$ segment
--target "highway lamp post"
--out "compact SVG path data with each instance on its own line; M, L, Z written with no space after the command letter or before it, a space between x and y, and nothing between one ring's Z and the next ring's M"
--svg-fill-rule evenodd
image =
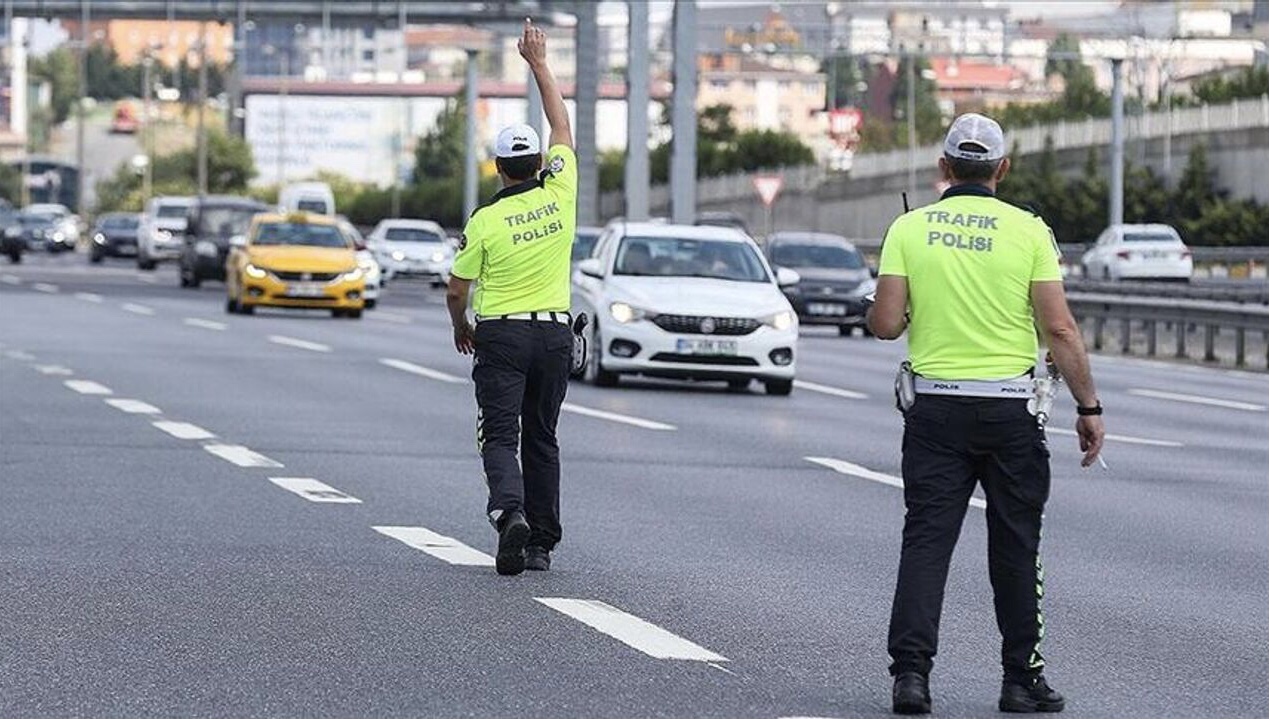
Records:
M91 4L90 0L81 0L80 7L81 11L80 44L78 56L78 86L76 108L76 152L77 178L75 204L75 211L81 214L84 210L86 181L85 170L85 101L87 94L87 58L89 35L90 10Z
M915 96L916 74L915 70L916 56L909 54L907 58L907 105L906 110L908 162L908 196L915 202L916 190L916 109Z
M28 77L24 91L25 102L24 103L26 134L25 152L23 154L23 168L21 188L21 201L23 207L29 205L31 200L30 193L31 155L34 148L34 140L31 109L33 105L30 88L30 81ZM23 40L24 53L29 57L32 40L32 32L33 24L29 19L26 24L26 30Z
M208 85L207 70L207 36L206 21L202 21L200 25L198 45L198 60L199 64L198 83L197 145L197 187L199 196L207 195L208 190L208 147L206 127L206 113Z
M150 200L153 192L153 172L152 168L154 148L154 113L152 103L153 88L152 71L154 60L153 53L154 47L147 47L142 62L143 77L142 84L143 108L143 121L142 126L144 150L144 156L147 160L143 169L143 198L146 203Z

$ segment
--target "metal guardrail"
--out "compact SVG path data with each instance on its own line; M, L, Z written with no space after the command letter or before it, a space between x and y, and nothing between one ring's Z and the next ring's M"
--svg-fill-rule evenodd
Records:
M1068 293L1092 293L1104 295L1193 300L1234 303L1269 304L1269 283L1257 282L1218 284L1187 284L1175 282L1153 282L1088 280L1068 277L1064 283Z
M1201 300L1148 298L1089 293L1068 294L1068 302L1074 314L1082 323L1088 319L1092 322L1093 350L1105 349L1107 323L1119 322L1118 342L1120 351L1127 355L1133 351L1134 322L1144 334L1146 356L1159 355L1159 334L1160 324L1172 330L1174 335L1174 357L1189 358L1188 331L1191 327L1203 328L1203 362L1218 362L1217 339L1222 332L1232 331L1234 339L1234 364L1239 367L1247 366L1247 333L1262 333L1269 347L1269 305L1242 305ZM1263 360L1269 370L1269 348Z

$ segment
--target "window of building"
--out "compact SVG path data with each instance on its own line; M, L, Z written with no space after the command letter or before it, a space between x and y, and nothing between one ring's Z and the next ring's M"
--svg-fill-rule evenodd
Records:
M712 89L725 91L729 85L729 81L722 79L714 79L710 81L710 86Z
M369 63L373 63L375 59L375 51L372 49L362 50L362 58L363 62Z
M369 40L375 38L375 27L373 23L368 23L362 26L362 34L365 39Z

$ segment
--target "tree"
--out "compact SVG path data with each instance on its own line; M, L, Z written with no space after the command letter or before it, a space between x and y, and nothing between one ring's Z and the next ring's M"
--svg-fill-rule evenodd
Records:
M22 191L22 171L16 166L9 163L0 163L0 197L16 207L20 203Z
M435 127L418 139L416 147L413 179L416 184L426 180L449 179L463 176L466 154L466 112L465 101L461 95L448 101L437 118Z
M854 106L861 107L865 104L863 94L859 89L864 80L864 76L857 59L847 55L838 55L827 59L821 63L821 71L830 79L826 99L826 108L831 109Z
M213 194L247 194L249 181L257 174L249 145L243 140L212 129L208 134L208 193ZM192 195L196 193L197 157L195 149L189 148L153 158L152 176L155 194ZM141 194L142 177L127 163L122 163L112 177L97 183L97 211L129 210L140 211L143 200Z
M923 57L917 58L909 56L901 60L897 71L896 80L890 96L896 144L907 147L913 141L908 138L907 108L908 104L909 64L916 63L912 69L915 80L915 91L914 95L915 113L916 144L934 142L941 138L945 131L942 111L938 103L936 82L925 76L930 68L928 60Z
M1227 103L1238 99L1253 98L1269 94L1269 66L1262 65L1244 68L1232 76L1217 76L1200 80L1193 86L1193 97L1200 102L1210 104Z
M732 119L733 109L730 105L721 104L702 108L697 115L697 177L710 177L762 169L802 165L814 162L814 153L793 134L774 130L752 130L738 131ZM664 184L668 182L673 140L654 147L650 152L650 169L652 182ZM624 166L624 156L620 167L615 158L610 159L607 173L618 173L618 168Z
M66 47L58 47L42 57L32 59L29 70L31 77L50 84L51 94L52 119L54 124L62 124L70 115L78 95L78 73L76 60L72 52Z

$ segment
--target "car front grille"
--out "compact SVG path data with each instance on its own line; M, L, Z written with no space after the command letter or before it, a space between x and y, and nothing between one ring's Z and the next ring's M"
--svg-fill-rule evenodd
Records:
M332 281L342 273L317 272L309 273L278 271L272 271L270 272L280 280L291 282L302 281L327 282Z
M669 332L681 334L705 334L725 336L733 336L746 335L755 331L761 324L758 320L749 318L706 317L684 315L659 315L652 321L659 327Z
M754 358L722 355L694 355L663 352L654 355L650 358L652 361L682 364L728 366L758 366L758 362Z

